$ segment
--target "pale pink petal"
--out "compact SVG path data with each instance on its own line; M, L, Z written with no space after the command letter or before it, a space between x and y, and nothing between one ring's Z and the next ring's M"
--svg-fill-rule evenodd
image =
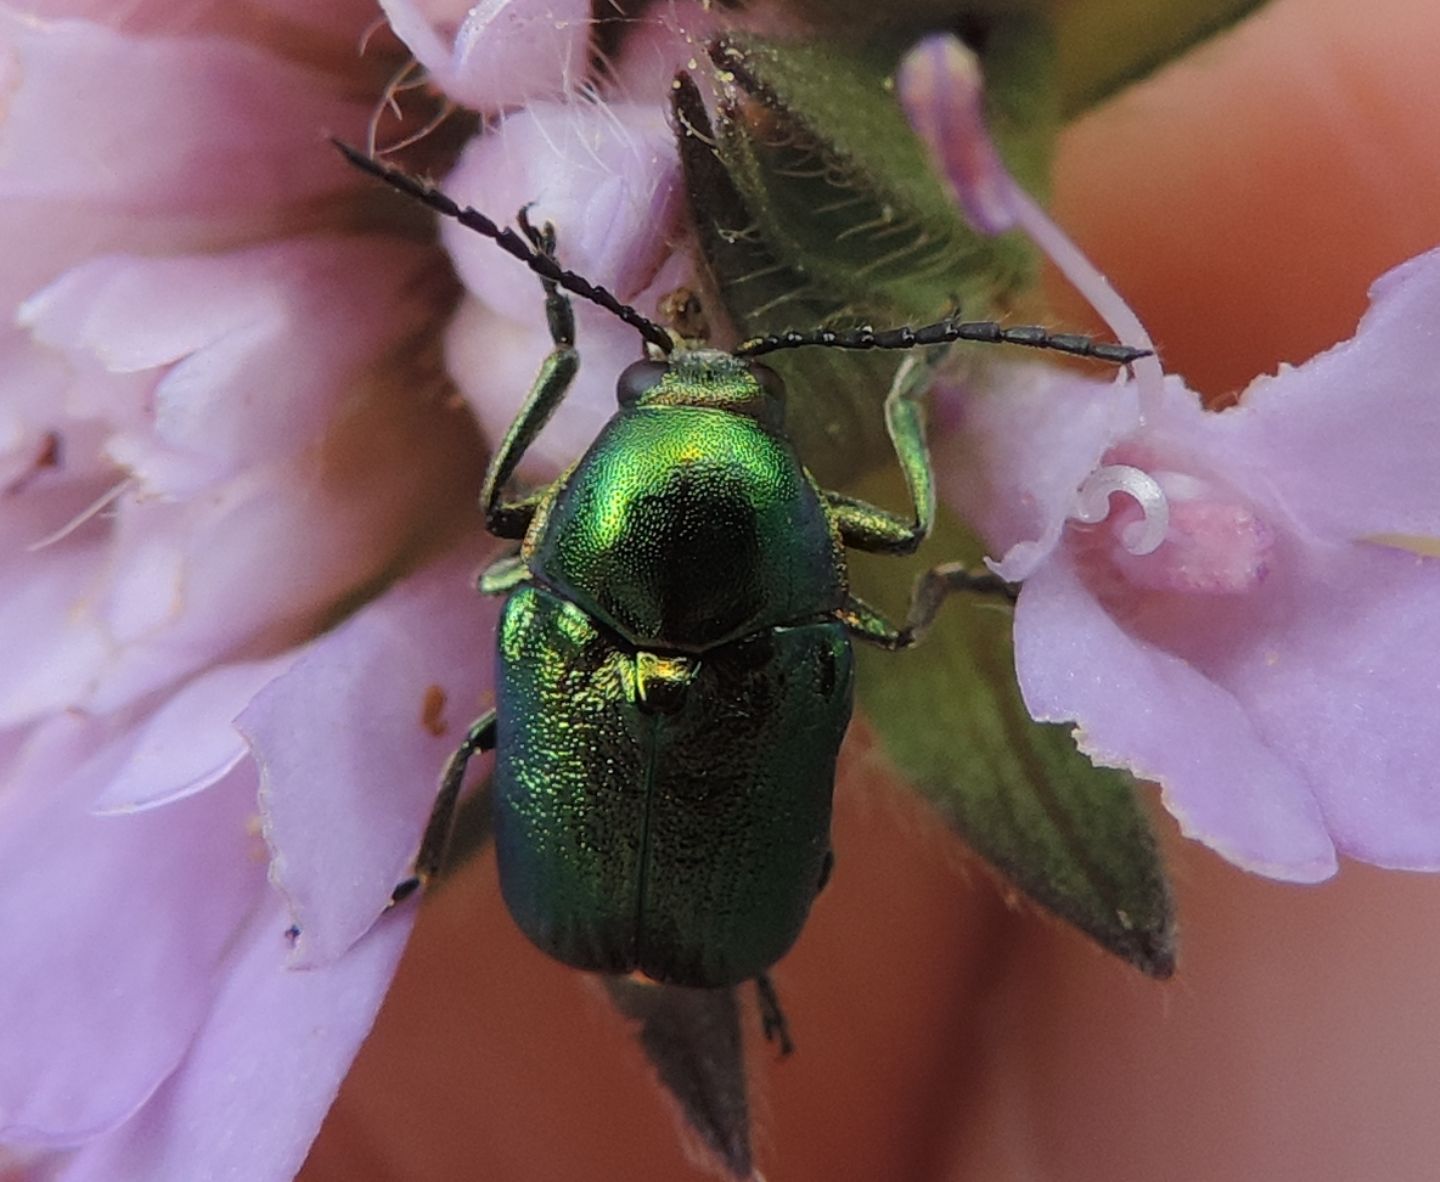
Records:
M1340 402L1354 386L1330 387L1335 371L1312 362L1268 382L1278 410L1260 414L1247 399L1222 415L1204 412L1193 398L1168 398L1141 434L1121 445L1118 452L1160 471L1181 474L1194 491L1178 508L1241 506L1274 541L1256 548L1252 525L1221 532L1208 561L1213 575L1255 566L1255 579L1220 580L1232 594L1179 594L1164 548L1145 558L1120 557L1111 576L1092 580L1092 588L1137 642L1172 652L1236 698L1268 745L1306 780L1342 852L1386 865L1440 869L1440 814L1432 788L1435 767L1440 766L1440 734L1432 723L1440 709L1434 654L1440 651L1440 561L1336 537L1335 499L1345 498L1344 477L1294 496L1307 451L1293 442L1278 407L1284 405L1305 445L1312 439L1309 407ZM1383 454L1380 438L1394 438L1397 467L1440 445L1440 422L1374 410L1346 416L1337 424L1357 450ZM1427 527L1426 506L1378 472L1364 506L1370 522L1384 523L1389 493L1402 531ZM1366 318L1355 341L1338 349L1382 356L1412 340L1414 321ZM1409 397L1411 381L1399 385L1396 401ZM1193 571L1180 581L1195 588ZM1371 393L1383 406L1385 390Z
M21 765L12 769L0 809L0 864L8 868L0 898L0 938L9 965L24 969L0 974L0 1009L6 1034L0 1065L0 1137L30 1144L68 1145L98 1135L128 1118L175 1068L210 1007L223 958L263 887L263 862L253 824L256 785L253 770L241 768L212 790L167 808L123 817L93 817L88 796L55 788L98 735L99 727L61 715L37 732Z
M991 554L1002 556L994 568L1006 579L1023 580L1049 556L1075 506L1076 493L1113 444L1133 429L1139 418L1134 387L1089 379L1050 365L1027 364L987 367L978 378L945 381L933 393L937 436L935 465L944 496L979 533Z
M419 62L438 79L446 76L449 65L451 40L440 30L456 28L469 7L468 0L380 0L380 6L392 29Z
M82 200L91 206L128 211L143 220L225 218L244 224L354 183L334 154L323 150L323 133L354 137L364 129L370 111L365 104L344 99L324 75L231 39L216 37L178 38L128 36L87 22L38 20L0 11L0 198L60 202Z
M1108 450L1103 461L1149 474L1171 501L1165 542L1142 556L1116 544L1129 509L1097 527L1073 527L1026 584L1016 622L1017 665L1028 704L1043 719L1077 719L1087 751L1165 784L1167 801L1190 833L1247 867L1281 877L1310 878L1324 869L1310 854L1311 818L1295 819L1292 788L1256 762L1258 747L1306 794L1339 851L1388 866L1440 869L1440 807L1432 788L1439 755L1440 560L1366 543L1358 531L1432 537L1437 515L1425 492L1440 445L1440 417L1432 413L1424 331L1440 266L1439 254L1411 264L1377 285L1377 305L1352 340L1311 363L1267 380L1222 414L1204 411L1197 398L1171 383L1136 426ZM1013 478L1045 487L1049 469L1003 444L1006 405L997 404L995 420L975 420L996 436L996 453L1032 465ZM1256 814L1257 800L1285 809L1286 825ZM1394 353L1409 356L1410 368L1389 368Z
M288 1182L295 1176L386 993L415 917L413 911L388 916L339 962L311 971L287 968L284 907L274 904L261 908L227 966L224 984L184 1061L140 1113L124 1127L79 1151L57 1175L61 1182L195 1182L200 1178L239 1182Z
M1373 284L1370 307L1352 338L1293 370L1253 383L1234 412L1253 419L1247 430L1231 442L1243 448L1237 463L1264 462L1264 478L1278 500L1295 507L1308 529L1333 540L1391 533L1440 540L1440 335L1433 328L1440 303L1440 249L1398 266Z
M62 456L57 428L63 419L63 399L71 378L60 358L29 345L18 333L0 329L0 495L16 496L37 479L56 469L61 459L73 464L74 454Z
M0 617L0 729L28 722L73 704L111 652L103 630L93 622L76 619L73 608L95 584L96 572L105 552L104 527L93 519L49 545L39 545L85 514L114 484L79 481L14 497L0 518L0 601L6 606Z
M635 12L607 75L616 95L642 103L665 102L667 88L679 70L688 70L703 87L706 82L709 43L728 27L733 27L733 19L720 7L705 0L672 0L664 4L653 4ZM809 33L795 28L793 21L777 6L765 9L753 8L746 12L746 28L760 33L771 30L780 36Z
M1436 769L1440 767L1440 661L1440 561L1373 547L1316 545L1301 556L1289 588L1280 574L1267 581L1245 647L1227 656L1211 675L1232 692L1269 746L1301 773L1318 802L1331 836L1340 852L1377 864L1415 870L1440 870L1440 794L1435 791ZM1195 637L1195 664L1202 669L1217 656L1208 637Z
M286 897L300 934L295 953L296 965L325 965L344 955L384 911L394 887L408 873L445 761L489 702L493 675L496 601L477 596L473 581L492 548L471 544L405 580L347 622L312 643L291 671L261 692L237 721L262 768L262 802L272 854L272 878Z
M146 492L183 497L250 464L278 459L312 445L353 394L354 376L420 329L431 309L411 293L434 258L422 248L392 240L315 237L249 248L227 254L162 258L106 255L76 267L21 306L21 320L40 343L66 352L79 375L71 403L100 408L116 383L113 376L150 371L147 401L154 415L128 425L106 444L109 456L139 479Z
M12 9L52 20L74 19L94 21L133 33L144 32L175 36L225 31L242 39L277 42L276 48L313 49L309 41L316 33L340 40L340 46L352 49L357 42L356 30L364 27L374 14L373 0L308 0L302 5L290 0L250 0L244 7L225 0L76 0L8 0ZM256 21L255 11L271 10L266 21Z
M1012 183L986 130L980 68L977 56L952 34L936 34L922 40L905 54L895 74L896 94L915 133L927 150L936 172L946 180L971 226L990 236L1013 228L1016 218L1009 199Z
M1200 839L1244 867L1279 878L1315 882L1335 872L1335 854L1323 818L1304 776L1269 745L1241 701L1175 655L1135 640L1118 625L1079 578L1070 555L1062 547L1026 583L1016 611L1016 663L1027 706L1038 721L1064 722L1078 719L1077 743L1098 764L1126 768L1161 785L1164 801L1187 835Z
M430 400L361 388L323 453L304 453L292 463L255 468L192 501L180 503L139 502L127 497L118 502L112 556L103 585L76 606L75 627L97 620L115 649L102 679L81 702L89 708L106 713L214 660L233 656L262 635L275 647L311 631L340 595L378 576L403 549L453 505L454 489L473 465L468 434Z
M517 102L530 102L555 94L574 91L584 81L592 19L590 0L481 0L471 8L455 36L452 63L454 83L460 88L451 95L478 109L491 109Z
M475 110L490 111L575 90L583 80L588 57L591 16L589 0L482 0L465 11L465 5L452 3L426 4L411 0L380 0L393 30L426 68L433 82L458 102Z
M579 103L537 103L506 120L495 133L471 141L444 188L458 202L475 206L503 225L527 204L533 224L552 222L557 232L557 253L564 266L609 289L624 302L634 299L650 284L676 243L680 210L678 160L661 105ZM517 321L535 316L537 282L520 263L503 255L491 241L448 220L442 226L442 238L467 288L497 311Z
M292 653L265 660L212 667L179 689L131 734L99 751L76 774L104 786L94 797L93 811L99 814L122 813L164 805L207 788L228 774L247 754L248 747L232 723L257 692L291 666Z

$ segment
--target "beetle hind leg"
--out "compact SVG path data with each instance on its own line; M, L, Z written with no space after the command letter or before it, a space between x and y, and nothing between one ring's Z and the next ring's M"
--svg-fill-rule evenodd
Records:
M781 1057L788 1057L795 1048L789 1032L789 1024L781 1007L777 993L769 976L763 973L754 978L763 1033L766 1041L777 1043Z
M460 792L469 761L474 755L493 750L496 739L496 712L492 709L472 724L460 746L448 760L441 779L441 785L430 814L411 876L396 886L392 892L390 907L398 904L429 883L440 868L451 833Z

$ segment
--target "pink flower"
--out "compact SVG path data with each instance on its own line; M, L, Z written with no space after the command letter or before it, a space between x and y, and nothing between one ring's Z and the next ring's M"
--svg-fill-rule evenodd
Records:
M411 920L399 915L315 972L292 972L286 903L267 884L255 764L231 722L264 684L305 685L341 653L347 673L322 687L328 697L277 722L272 761L283 760L285 726L346 702L345 727L300 729L342 768L355 724L389 731L387 749L416 761L396 866L407 857L454 714L478 705L488 663L461 658L463 635L485 625L464 584L479 554L460 552L389 594L304 656L295 648L452 531L474 477L478 447L422 364L448 293L431 251L397 235L355 233L346 200L367 190L323 145L322 130L361 137L388 65L355 58L365 5L309 5L280 38L211 4L39 5L0 10L0 229L6 248L0 413L0 583L7 609L0 627L0 850L4 851L0 922L11 970L0 978L6 1037L0 1060L0 1141L63 1179L292 1177L382 999ZM367 756L352 771L353 794L389 790L386 764ZM307 897L279 864L276 875L302 915ZM310 823L340 833L351 802ZM345 882L345 868L317 862L312 871ZM250 708L256 718L283 694L276 688ZM363 680L363 663L394 655ZM371 835L389 802L366 815ZM452 705L424 713L446 691Z
M1244 867L1276 877L1310 882L1334 873L1337 852L1385 866L1440 870L1440 811L1431 788L1440 753L1440 688L1432 659L1440 649L1440 433L1436 343L1422 328L1440 296L1440 252L1431 252L1380 279L1355 339L1303 365L1259 380L1223 413L1210 412L1176 380L1161 382L1151 359L1129 385L1098 384L1038 366L1010 372L1008 379L940 392L940 411L954 431L940 464L952 502L981 530L1007 579L1025 580L1016 615L1017 668L1027 704L1038 721L1075 721L1080 748L1097 761L1157 781L1184 830ZM972 148L981 128L976 77L955 42L938 38L916 47L901 74L901 90L967 210L990 231L1018 224L1030 231L1126 340L1145 342L1136 322L989 153Z

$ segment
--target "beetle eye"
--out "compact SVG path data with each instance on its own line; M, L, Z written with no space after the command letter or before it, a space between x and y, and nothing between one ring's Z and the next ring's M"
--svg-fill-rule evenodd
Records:
M778 373L762 364L752 363L750 367L753 375L763 391L769 398L783 402L785 397L785 388L784 383Z
M620 375L617 381L617 399L621 406L632 406L644 395L656 387L670 366L665 362L645 359L630 364Z

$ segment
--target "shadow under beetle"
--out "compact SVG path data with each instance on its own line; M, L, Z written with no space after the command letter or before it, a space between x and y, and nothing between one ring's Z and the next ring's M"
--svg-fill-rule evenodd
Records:
M777 374L750 359L783 348L911 349L961 340L1028 345L1127 365L1147 351L1034 328L949 320L920 328L789 333L750 340L731 353L683 342L608 292L558 265L553 228L533 228L521 210L518 233L450 200L438 190L336 142L352 164L496 242L540 276L553 348L487 469L481 499L489 532L522 545L483 573L481 591L507 596L499 628L496 708L474 723L446 768L411 878L395 890L398 903L440 867L466 765L474 754L495 750L494 828L502 893L516 924L542 951L575 968L699 988L757 981L767 1033L788 1041L766 972L794 943L831 869L830 818L836 759L852 711L852 636L893 650L915 643L953 590L1014 597L998 577L945 563L919 577L905 624L894 625L848 590L846 549L906 555L929 534L936 495L918 402L930 369L910 358L900 367L885 403L886 424L914 506L910 521L815 483L784 433L784 392ZM598 304L638 330L651 350L618 377L618 410L577 464L546 487L512 498L506 488L525 451L560 404L579 366L569 291Z

